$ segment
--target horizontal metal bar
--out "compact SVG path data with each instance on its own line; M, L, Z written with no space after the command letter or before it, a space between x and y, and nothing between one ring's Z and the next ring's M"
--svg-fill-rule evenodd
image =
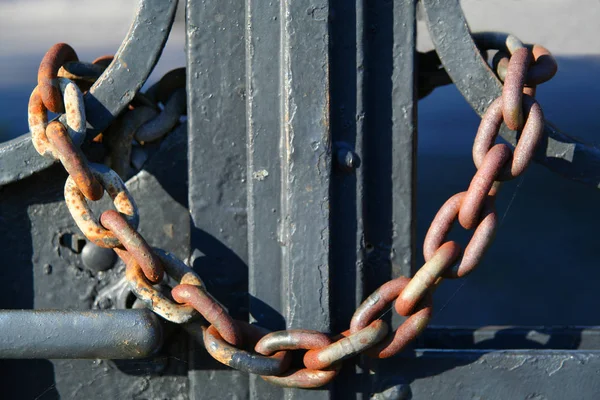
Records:
M477 328L471 327L434 326L427 329L419 339L417 346L424 349L447 349L458 350L462 349L493 350L528 349L569 350L600 350L600 327L592 326L547 327L521 326L489 326Z
M101 310L79 311L37 310L0 310L0 358L7 359L132 359L149 357L160 349L163 339L162 325L157 316L149 310Z

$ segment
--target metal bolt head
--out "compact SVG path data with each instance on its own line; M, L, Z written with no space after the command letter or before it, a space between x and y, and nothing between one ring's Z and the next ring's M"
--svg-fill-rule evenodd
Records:
M360 166L360 159L357 154L353 152L350 148L344 146L338 149L336 153L336 160L338 164L343 170L348 172L353 171Z
M112 249L100 247L90 242L88 242L83 248L81 254L83 265L87 268L95 272L104 271L113 267L116 261L116 253Z

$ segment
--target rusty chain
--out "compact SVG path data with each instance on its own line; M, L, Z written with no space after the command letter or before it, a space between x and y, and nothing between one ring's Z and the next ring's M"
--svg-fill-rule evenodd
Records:
M425 263L412 278L398 277L379 287L355 311L348 330L334 337L321 332L296 329L272 332L253 324L233 319L226 310L206 289L200 277L182 261L166 251L151 247L137 230L139 219L136 205L123 180L131 175L132 144L158 140L170 132L186 110L185 69L176 69L167 74L144 94L138 93L126 111L104 132L93 140L109 147L108 165L89 163L79 148L84 138L86 121L82 92L89 89L113 59L109 56L101 57L90 63L80 62L74 50L66 44L57 44L48 51L40 65L37 87L33 90L28 107L28 119L34 145L39 154L59 160L69 174L64 191L66 204L77 226L93 244L113 249L126 265L126 278L131 290L143 304L165 319L185 326L195 337L201 338L209 354L218 361L233 368L260 375L267 381L284 387L313 388L325 385L334 379L340 370L342 361L361 354L376 358L388 358L400 352L426 328L432 316L432 294L444 278L461 278L473 271L481 261L494 236L498 223L494 202L502 181L516 178L526 170L542 137L544 117L540 106L535 99L535 86L550 79L557 71L556 63L548 50L538 45L526 46L512 35L503 43L490 34L474 37L482 53L492 49L498 51L491 63L499 78L504 81L502 95L490 104L482 119L474 141L473 158L477 171L466 191L456 194L443 204L431 224L423 244ZM428 84L419 94L422 98L435 87L449 82L435 54L424 54L421 58L433 66L421 76ZM458 243L445 240L456 219L463 228L475 231L463 252ZM495 144L502 123L519 132L519 140L513 152L505 144ZM106 210L97 219L87 202L99 200L106 191L112 199L116 210ZM396 313L407 318L394 332L381 317L393 302ZM290 368L292 351L305 350L302 368ZM168 276L177 283L166 294L154 286L165 281ZM65 114L49 124L47 110ZM200 314L207 323L194 323Z

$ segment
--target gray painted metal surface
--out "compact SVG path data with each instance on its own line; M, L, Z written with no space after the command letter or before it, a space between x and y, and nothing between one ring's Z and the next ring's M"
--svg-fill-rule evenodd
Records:
M96 135L90 132L98 133L109 126L112 121L129 103L151 73L161 54L174 20L178 0L139 0L138 9L127 36L119 48L112 63L84 97L88 127L88 139ZM32 145L30 133L0 144L0 186L27 177L54 164L55 160L39 156Z
M415 149L416 145L415 2L411 0L282 2L190 0L186 1L188 121L161 144L143 170L127 183L140 208L140 231L150 243L188 259L217 299L227 306L234 318L251 319L270 329L296 327L336 332L346 330L353 312L365 296L392 277L412 274L415 264ZM377 363L365 357L346 363L335 383L315 391L283 389L264 383L259 377L232 370L214 361L196 340L172 325L164 323L165 344L155 358L128 362L75 360L0 362L9 398L48 396L103 398L367 398L376 393L375 398L596 398L598 331L592 328L515 328L461 329L438 326L427 331L416 345L430 350L409 350L401 356ZM78 233L61 198L65 172L57 166L2 188L0 236L8 251L5 262L20 267L3 270L5 280L13 284L0 292L0 302L14 308L109 309L130 305L122 285L123 266L120 262L105 272L87 268L71 244ZM457 71L448 53L454 44L475 53L455 2L451 14L434 16L443 2L425 0L435 35L454 35L455 43L438 41L443 60L457 79L469 72ZM489 91L466 90L466 81L457 83L481 111L498 89L480 60L466 68L481 73ZM167 38L174 2L147 2L156 6L144 11L164 17L160 38ZM361 163L355 170L345 170L336 163L338 150L349 148ZM102 81L111 91L106 100L125 104L132 95L114 82ZM149 51L134 55L150 70L161 50ZM95 129L110 123L113 112L90 122ZM545 349L487 352L480 349L503 349L519 347ZM35 383L27 388L11 383L25 379ZM147 74L129 83L139 89ZM394 316L391 322L396 327L402 320Z
M248 0L246 7L246 100L248 224L249 251L248 255L250 315L261 325L273 330L299 328L330 332L330 239L329 228L331 153L328 54L328 22L329 8L326 1L296 2L281 2L279 7L266 7L263 1ZM314 392L277 388L257 377L250 377L251 398L330 398L326 391Z
M189 209L192 220L191 243L191 264L200 275L211 293L226 306L235 318L247 319L247 261L248 247L247 242L246 175L245 119L244 6L243 1L223 2L219 0L187 1L186 18L186 37L188 109ZM246 373L228 370L210 357L203 348L198 348L192 355L189 375L193 398L247 397L249 377Z
M0 315L0 358L37 359L93 359L97 358L116 359L124 359L145 358L153 355L161 348L163 337L162 326L157 316L148 310L105 310L77 311L40 310L1 310Z
M188 105L190 141L190 208L196 234L192 236L195 265L221 301L231 306L231 292L247 267L249 313L261 325L271 329L294 327L331 331L345 330L356 306L362 301L365 284L369 291L400 273L409 275L414 255L414 146L415 112L414 81L403 78L413 71L415 30L413 1L380 2L373 7L343 2L282 3L269 5L248 0L244 9L239 6L188 1ZM207 355L199 350L192 380L209 397L216 386L255 398L358 396L357 391L347 392L344 381L359 377L350 362L341 379L330 390L306 391L276 388L251 375L246 390L244 376L203 373L212 364L201 359ZM350 146L361 161L357 172L345 171L333 164L332 155L342 146ZM364 37L359 32L365 24L379 26L379 31ZM215 238L232 252L217 246L209 246ZM348 18L355 23L358 35L348 28ZM370 52L369 61L362 60L365 52ZM364 136L367 129L378 134ZM345 56L356 61L348 64ZM335 240L328 232L335 230ZM335 274L335 285L329 281ZM245 35L245 48L240 48Z
M402 358L386 365L390 374L380 391L400 384L409 385L405 392L407 397L398 397L394 399L444 399L452 400L475 399L520 399L551 400L574 399L597 399L600 395L600 383L597 378L597 371L600 366L600 356L599 352L581 351L549 351L525 350L490 352L476 350L468 351L442 351L428 350L415 352L414 358Z
M105 290L118 283L124 273L124 265L120 262L107 271L98 272L87 269L83 264L80 254L73 252L71 246L63 246L62 236L80 234L64 203L63 190L66 175L59 164L25 179L2 187L2 202L0 208L0 235L5 251L3 255L4 265L14 267L2 269L2 279L10 284L0 291L0 307L16 309L89 310L93 308L112 309L116 307L118 298L105 295ZM187 336L167 323L164 327L164 345L155 357L141 360L51 360L0 360L0 372L3 377L4 397L11 399L34 398L44 393L44 398L132 398L136 397L188 399L187 356L189 346ZM138 204L140 215L139 230L151 245L167 249L184 260L189 254L190 227L185 176L187 169L187 127L183 125L169 135L147 162L143 170L127 182L128 189ZM110 208L110 200L105 198L92 206L95 211Z

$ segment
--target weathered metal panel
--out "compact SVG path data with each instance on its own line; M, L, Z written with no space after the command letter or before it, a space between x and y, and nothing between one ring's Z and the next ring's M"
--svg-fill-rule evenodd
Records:
M323 1L304 3L285 1L279 3L279 7L266 7L263 2L249 0L246 5L247 19L246 27L248 152L249 272L250 312L254 319L271 329L299 328L329 331L329 199L331 164L329 121L328 18L328 4ZM329 398L327 391L309 392L292 389L278 389L256 377L251 377L251 398Z
M224 2L217 0L187 2L186 31L189 151L189 208L192 219L192 266L205 282L211 293L226 306L234 317L243 318L247 315L247 276L246 155L245 82L244 1ZM224 369L202 349L193 352L189 375L191 387L195 390L191 394L192 398L221 398L225 387L230 394L243 395L247 394L248 374L232 370L216 374L207 369Z
M379 387L380 391L401 384L409 385L403 388L404 397L394 397L404 399L446 399L450 400L477 399L542 399L546 400L579 399L597 399L600 395L600 383L597 378L597 371L600 367L600 356L599 352L581 351L550 351L528 350L488 352L482 351L432 351L418 351L413 358L402 358L385 363L387 370L392 372L394 376L388 376L386 385Z
M369 29L365 31L366 70L366 95L365 136L363 144L364 224L364 249L366 253L365 284L365 294L369 294L388 280L400 276L411 276L415 265L415 240L416 128L416 77L414 73L416 32L415 15L415 3L411 0L397 0L390 2L382 1L366 2L365 21ZM381 381L379 364L365 358L366 367L376 371L376 375L370 377L368 387L377 387ZM396 328L404 319L392 312L384 316Z
M11 250L4 255L5 264L19 267L2 268L2 278L11 284L1 291L0 304L2 308L90 310L101 290L117 283L122 278L124 271L122 263L107 271L95 272L84 267L80 255L60 243L62 235L77 235L79 231L72 219L64 202L63 189L66 176L61 166L57 165L31 177L3 187L0 215L0 236ZM183 360L187 351L187 343L182 334L165 329L165 345L156 358L140 361L54 360L45 364L35 361L1 361L0 366L4 376L13 376L15 370L21 374L5 381L6 398L34 398L46 390L68 398L108 398L131 397L137 395L187 398L186 364ZM186 208L186 183L183 179L173 180L172 176L184 176L186 169L186 130L184 126L172 133L161 145L161 149L149 160L144 170L127 182L128 189L137 202L140 215L139 230L151 245L165 248L184 259L189 253L189 215ZM110 208L110 200L105 198L93 205L94 210ZM47 387L22 385L22 381L44 382ZM104 303L104 307L113 307L116 302L114 298L111 303Z
M368 24L366 20L366 2L362 1L335 0L330 2L330 105L332 140L334 163L332 167L330 220L331 238L330 274L332 278L331 291L331 323L333 332L341 332L347 329L356 308L363 300L366 263L364 220L363 210L365 201L369 196L365 189L366 174L364 165L365 143L368 139L365 117L368 100L368 66L366 58L366 35ZM351 362L347 362L331 385L336 397L348 399L360 397L362 390L348 387L347 382L352 381L364 386L368 378L360 367ZM354 152L359 161L358 167L353 170L344 170L335 161L340 150L346 146Z
M281 6L265 7L265 2L258 0L246 0L246 79L247 95L246 108L247 126L248 226L249 304L251 317L260 325L272 330L286 329L285 312L285 294L281 291L284 278L281 229L283 213L282 204L282 166L285 161L280 157L282 141L282 112L281 75L282 23ZM285 390L267 383L257 376L250 376L251 398L283 398Z

